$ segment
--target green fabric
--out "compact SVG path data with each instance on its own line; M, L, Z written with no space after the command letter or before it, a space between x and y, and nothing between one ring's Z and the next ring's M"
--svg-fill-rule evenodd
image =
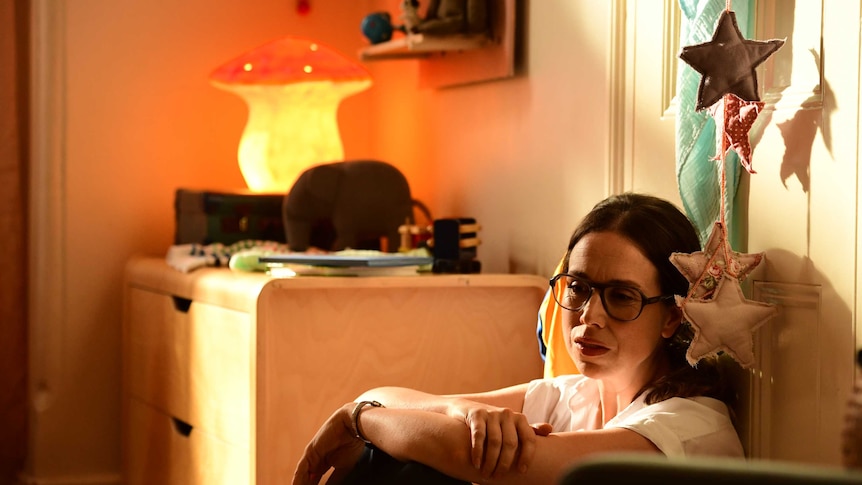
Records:
M720 162L716 160L716 127L714 119L705 110L695 111L700 74L680 59L678 65L677 89L678 111L676 129L676 171L678 187L684 210L698 230L702 245L707 241L714 222L719 219L721 205ZM679 0L680 8L683 14L680 29L680 47L707 42L712 39L717 21L726 4L724 0ZM734 214L734 201L742 169L737 154L731 151L725 156L726 184L725 219L732 246L740 230ZM750 12L752 5L749 0L736 0L731 3L741 31L748 39L750 35Z

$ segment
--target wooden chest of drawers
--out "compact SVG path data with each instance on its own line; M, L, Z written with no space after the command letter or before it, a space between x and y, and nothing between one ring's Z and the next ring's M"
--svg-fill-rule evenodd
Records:
M334 409L369 388L386 385L406 386L437 393L469 392L503 387L541 377L542 367L535 336L536 312L547 287L547 279L529 275L447 275L392 277L305 277L286 279L208 268L183 275L155 257L131 260L126 269L123 344L124 465L127 484L287 484L305 444Z

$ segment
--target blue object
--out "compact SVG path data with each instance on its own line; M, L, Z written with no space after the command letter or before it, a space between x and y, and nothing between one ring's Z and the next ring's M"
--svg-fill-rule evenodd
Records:
M538 315L537 324L537 331L536 331L539 347L540 352L540 356L543 362L545 362L547 353L547 347L543 339L543 328L544 324L541 312L541 310Z
M372 44L376 44L388 41L392 38L393 28L391 21L391 15L387 12L375 12L364 17L361 23L361 30L363 34Z

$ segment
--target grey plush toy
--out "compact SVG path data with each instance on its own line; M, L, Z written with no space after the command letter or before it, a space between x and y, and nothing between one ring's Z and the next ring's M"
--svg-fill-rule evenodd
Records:
M412 32L440 35L485 33L488 29L488 0L430 0L426 13L426 18L413 28Z
M304 251L310 246L326 250L359 249L380 249L380 237L386 237L388 251L393 252L399 248L399 226L412 219L413 204L408 183L404 175L395 167L385 162L370 160L355 160L324 164L312 167L302 173L284 199L283 216L287 243L292 251Z

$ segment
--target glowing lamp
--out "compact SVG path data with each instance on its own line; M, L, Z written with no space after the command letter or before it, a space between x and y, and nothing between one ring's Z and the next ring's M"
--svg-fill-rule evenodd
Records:
M368 88L371 84L370 74L360 64L323 45L307 39L288 37L264 45L245 53L217 68L209 77L214 86L239 95L248 105L248 120L241 138L238 150L239 167L249 189L255 192L286 192L301 172L310 166L319 163L342 160L344 155L337 122L337 109L342 99Z

